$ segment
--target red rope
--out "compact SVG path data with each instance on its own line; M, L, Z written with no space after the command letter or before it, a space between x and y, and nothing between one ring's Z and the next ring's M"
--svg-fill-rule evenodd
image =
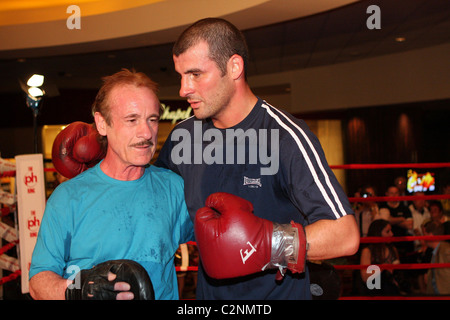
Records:
M382 196L366 197L350 197L348 198L350 202L378 202L399 201L426 200L431 200L450 199L450 194L444 194L440 195L434 195L412 196L405 196L389 197L385 196L381 197Z
M400 236L394 237L361 237L360 239L360 243L373 243L394 242L411 241L418 240L431 241L435 241L450 240L450 235L442 235L438 236L410 236L398 237ZM195 241L191 241L186 244L197 245Z
M411 270L415 269L419 269L442 268L450 268L450 263L416 263L414 264L377 264L377 266L381 269L395 270L398 269L407 269ZM371 265L333 265L334 268L338 270L351 270L362 269L366 269Z
M7 282L11 281L15 279L19 276L21 275L21 270L18 270L13 273L0 279L0 285L2 285Z
M384 264L376 265L381 269L395 270L400 269L414 270L419 269L443 268L450 268L450 263L417 263L415 264ZM335 270L349 270L366 269L371 265L334 265ZM175 267L176 272L185 271L198 271L198 266L190 266L185 270L181 270L181 267Z
M443 163L415 163L381 164L352 164L334 165L330 165L330 169L382 169L405 168L443 168L450 167L450 162L445 162ZM2 173L1 172L0 177L14 177L16 173L15 171L6 171ZM44 172L54 172L57 171L53 168L44 168Z
M14 241L13 241L0 248L0 255L4 254L6 252L15 246L19 241L20 240L16 240Z
M441 235L437 236L436 235L432 236L406 236L384 237L361 237L360 239L360 243L371 243L398 242L411 241L418 240L431 241L435 241L450 240L450 235Z
M6 171L0 174L0 178L7 177L15 177L16 173L16 171Z
M390 164L360 164L334 165L330 165L330 169L381 169L404 168L441 168L450 167L450 163L449 162L445 163L412 163Z
M339 300L450 300L450 296L343 296L345 297L340 297Z
M439 236L415 236L393 237L360 237L360 243L375 243L394 242L411 241L418 240L431 241L435 241L450 240L450 235L443 235ZM441 268L450 268L450 263L434 263L422 264L416 263L418 264L385 264L379 265L381 269L418 269ZM335 269L339 269L343 270L348 269L352 270L357 269L363 269L368 267L368 265L334 265ZM198 271L198 266L188 266L186 271ZM191 241L186 244L196 245L197 242ZM182 271L180 267L176 267L176 272Z
M381 269L386 269L390 270L403 269L413 270L420 269L443 268L450 268L450 263L418 263L414 264L384 264L376 265ZM335 270L349 270L366 269L371 265L334 265ZM177 272L184 271L198 271L198 266L190 266L185 270L181 270L181 267L175 267Z
M2 207L0 212L1 212L0 216L2 217L10 214L11 211L10 210L8 207Z

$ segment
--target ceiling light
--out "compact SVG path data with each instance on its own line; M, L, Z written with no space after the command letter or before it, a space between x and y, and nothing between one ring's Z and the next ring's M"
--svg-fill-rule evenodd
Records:
M406 41L406 38L404 37L396 37L395 40L397 42L402 42Z
M37 97L42 97L44 95L44 91L41 89L37 87L32 87L28 89L28 92L31 96L36 98Z
M43 75L35 74L32 76L31 76L27 82L27 85L31 87L39 87L43 85L44 81L44 77Z

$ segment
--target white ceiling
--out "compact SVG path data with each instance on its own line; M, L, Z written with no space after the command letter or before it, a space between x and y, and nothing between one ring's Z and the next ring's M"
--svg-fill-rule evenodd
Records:
M273 12L273 8L264 12L252 8L222 15L243 29L248 41L251 57L249 76L334 64L439 45L450 42L450 0L371 0L351 3L342 7L299 18L296 5L290 12L285 7L283 12L296 16L285 21L282 14L277 17L265 19ZM59 89L70 88L98 88L102 76L114 73L124 67L133 67L140 71L144 71L162 86L177 85L178 78L174 73L171 52L173 41L182 28L178 27L164 30L168 36L154 45L142 45L145 34L93 42L80 43L70 46L60 46L15 50L0 50L0 68L2 76L0 83L0 91L11 92L20 90L17 79L26 77L30 73L38 72L46 74L48 95L57 94ZM370 15L365 11L369 5L377 5L381 11L381 30L369 30L365 24ZM321 1L326 9L332 7L329 3L334 1ZM402 36L406 41L400 42L395 40ZM280 0L272 0L271 4L284 2Z

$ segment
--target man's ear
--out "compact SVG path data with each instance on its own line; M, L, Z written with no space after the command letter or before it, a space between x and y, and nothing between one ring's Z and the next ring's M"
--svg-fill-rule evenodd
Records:
M244 62L241 56L237 54L234 54L234 55L230 57L228 65L229 70L228 70L232 76L232 78L236 80L240 78L244 78Z
M98 112L95 112L94 117L96 125L96 127L100 135L105 136L106 136L106 121L104 117Z

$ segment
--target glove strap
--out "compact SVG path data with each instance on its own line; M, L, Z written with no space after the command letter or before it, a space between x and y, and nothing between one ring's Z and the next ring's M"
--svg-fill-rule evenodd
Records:
M294 252L296 257L288 260L288 269L295 273L303 273L305 270L306 260L307 256L307 252L309 245L306 238L306 233L302 225L291 221L291 227L297 230L295 240L294 238L295 246ZM294 255L291 256L294 257Z
M271 261L264 266L262 270L269 268L278 268L281 274L284 275L286 268L295 273L303 273L306 262L306 237L304 229L302 225L295 223L291 220L291 224L283 224L273 223L272 245L271 252Z

